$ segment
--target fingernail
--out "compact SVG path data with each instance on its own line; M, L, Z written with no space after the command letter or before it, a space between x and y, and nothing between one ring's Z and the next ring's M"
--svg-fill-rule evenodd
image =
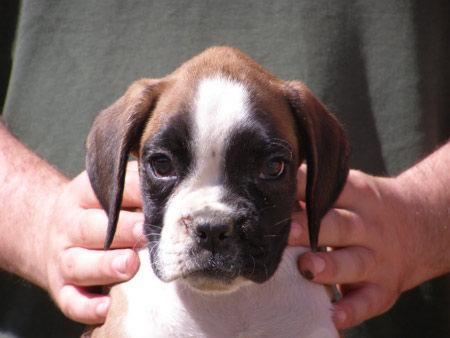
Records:
M323 272L325 268L325 261L321 257L315 256L310 258L312 262L313 266L314 273L317 274Z
M97 305L96 310L97 315L102 317L106 317L109 308L110 302L108 298Z
M338 310L334 312L333 318L336 323L340 324L344 323L347 317L345 312L340 310Z
M306 258L302 263L301 266L303 267L300 271L303 276L304 277L309 280L313 280L317 274L323 272L325 268L325 261L320 257L314 256Z
M130 256L129 254L124 254L122 255L117 257L113 260L112 265L113 263L113 268L118 272L122 274L124 274L128 272L127 269L128 263Z

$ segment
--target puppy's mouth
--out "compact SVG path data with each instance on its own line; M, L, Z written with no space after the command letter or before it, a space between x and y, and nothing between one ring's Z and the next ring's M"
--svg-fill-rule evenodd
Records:
M170 282L179 280L196 290L204 292L229 292L237 288L245 279L241 277L242 263L237 252L233 255L218 253L212 253L204 250L193 253L191 249L188 254L176 254L177 258L175 264L168 264L164 264L163 260L157 259L152 261L160 264L153 264L154 271L163 282Z
M191 254L185 265L189 268L184 271L181 277L183 281L193 288L201 291L208 292L212 291L215 292L228 291L234 288L235 281L239 276L241 268L241 263L237 255L233 257L225 254L215 254L205 251Z

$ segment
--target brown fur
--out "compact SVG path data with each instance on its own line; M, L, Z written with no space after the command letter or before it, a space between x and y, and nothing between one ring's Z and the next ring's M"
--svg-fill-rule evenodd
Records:
M165 85L165 95L161 96L152 114L152 118L145 128L141 141L141 145L158 130L165 120L175 113L188 112L195 93L196 85L204 78L212 77L216 75L224 75L235 81L247 84L256 100L268 111L277 113L275 117L280 130L285 131L291 144L296 146L297 142L292 115L284 94L284 82L276 78L247 56L239 51L229 47L212 47L183 64L175 71L161 80Z

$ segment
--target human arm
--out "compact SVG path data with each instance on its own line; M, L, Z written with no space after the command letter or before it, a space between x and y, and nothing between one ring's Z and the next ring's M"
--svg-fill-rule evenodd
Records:
M319 245L336 248L328 253L308 253L299 258L299 268L302 273L318 283L341 285L344 297L335 304L335 313L334 317L337 327L341 329L356 325L363 321L387 311L395 302L401 293L433 278L450 272L450 141L425 159L396 177L392 178L371 176L358 171L351 171L344 189L333 209L328 212L322 222ZM294 216L293 225L289 241L291 245L308 244L305 213L301 212ZM304 167L299 172L299 181L304 182ZM301 188L299 199L304 199Z
M18 275L47 290L64 313L71 319L86 323L98 323L104 321L109 305L109 296L90 293L89 286L107 284L123 281L132 277L137 270L139 263L136 253L127 247L133 247L142 237L142 214L134 212L122 212L119 222L117 235L113 247L122 249L107 251L101 250L106 230L106 215L100 207L94 195L85 172L70 180L29 150L10 134L4 125L0 122L0 212L0 252L0 268ZM137 171L132 169L128 171L124 202L125 207L137 207L141 205Z

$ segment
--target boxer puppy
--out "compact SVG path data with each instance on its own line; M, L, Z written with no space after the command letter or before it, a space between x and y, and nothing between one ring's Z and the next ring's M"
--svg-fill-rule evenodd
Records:
M296 257L307 248L286 248L292 212L296 205L296 172L303 161L307 162L306 207L311 248L316 251L321 219L337 198L344 185L348 172L348 143L338 122L301 82L282 82L240 51L227 47L212 47L185 63L172 73L161 79L142 79L132 84L125 94L97 117L87 140L87 169L92 186L109 219L105 248L109 248L113 240L121 204L127 162L130 152L138 158L145 221L144 228L148 241L148 247L140 251L141 267L133 280L111 287L112 304L106 322L92 331L92 337L285 337L322 338L339 336L332 321L332 304L324 287L306 281L296 270Z

